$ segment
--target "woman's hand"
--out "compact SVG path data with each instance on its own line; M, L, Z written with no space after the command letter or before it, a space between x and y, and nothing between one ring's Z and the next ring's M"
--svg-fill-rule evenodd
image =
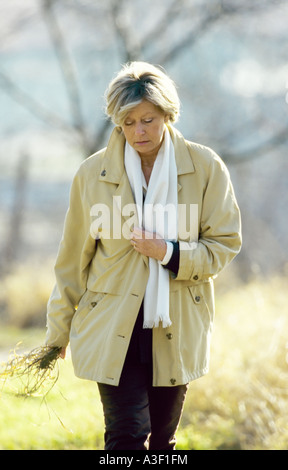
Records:
M153 258L157 260L162 261L165 255L167 250L167 246L165 240L158 235L154 233L149 232L135 226L134 229L131 233L131 243L135 250L141 254Z
M65 359L66 353L66 347L62 347L62 348L59 355L60 358Z

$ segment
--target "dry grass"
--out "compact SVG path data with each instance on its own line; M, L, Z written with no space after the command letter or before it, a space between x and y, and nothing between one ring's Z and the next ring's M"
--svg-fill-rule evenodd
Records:
M59 377L58 360L61 351L61 347L38 346L26 353L18 354L16 350L11 358L0 367L0 381L4 381L4 388L6 382L13 380L19 384L17 386L18 390L17 395L21 395L27 397L41 395L45 396L53 387L56 383Z
M13 271L1 279L0 288L0 322L8 325L12 325L20 328L39 327L44 327L46 320L46 312L47 302L53 286L54 281L53 262L44 260L44 262L30 260L29 264L18 265Z
M182 424L182 431L186 434L185 445L191 448L205 447L219 449L288 449L288 426L287 422L288 410L288 309L286 300L287 278L275 278L265 282L255 282L232 290L219 298L217 305L216 325L212 344L210 373L205 377L191 384Z

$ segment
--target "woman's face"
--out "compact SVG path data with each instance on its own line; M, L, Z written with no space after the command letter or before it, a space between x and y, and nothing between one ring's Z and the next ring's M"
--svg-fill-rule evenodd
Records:
M126 117L123 124L122 129L126 139L131 146L137 151L141 158L156 158L158 152L161 146L163 139L165 127L165 124L168 120L168 115L165 115L162 110L148 101L144 100L130 111Z

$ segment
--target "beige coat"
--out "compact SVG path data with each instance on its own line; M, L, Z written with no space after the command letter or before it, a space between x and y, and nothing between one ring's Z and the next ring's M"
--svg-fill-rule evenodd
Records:
M95 204L104 204L114 210L113 217L128 227L132 217L122 209L135 202L123 164L124 135L115 127L107 147L84 161L77 173L72 184L69 209L66 216L64 230L55 267L56 283L48 304L46 344L64 346L70 342L71 352L75 373L79 377L109 384L118 385L134 324L145 292L145 288L149 274L148 259L133 249L124 229L120 231L114 228L114 238L107 236L107 226L100 235L96 250L93 232L93 220L95 230ZM211 149L185 140L177 130L169 127L175 150L178 175L178 204L186 204L186 214L179 215L179 219L186 215L186 227L195 226L198 239L195 244L195 231L187 234L180 241L180 265L177 277L170 275L170 316L173 325L165 330L161 327L153 329L153 386L171 386L187 383L207 373L209 364L210 339L214 316L213 278L239 253L241 242L240 215L227 169L222 161ZM198 204L198 221L190 221L189 204ZM116 203L121 206L117 214ZM111 232L114 226L111 219Z

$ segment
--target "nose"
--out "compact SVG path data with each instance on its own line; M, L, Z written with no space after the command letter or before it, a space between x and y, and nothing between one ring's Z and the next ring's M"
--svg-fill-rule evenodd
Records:
M143 135L145 132L143 124L140 122L138 123L136 123L135 130L135 135Z

